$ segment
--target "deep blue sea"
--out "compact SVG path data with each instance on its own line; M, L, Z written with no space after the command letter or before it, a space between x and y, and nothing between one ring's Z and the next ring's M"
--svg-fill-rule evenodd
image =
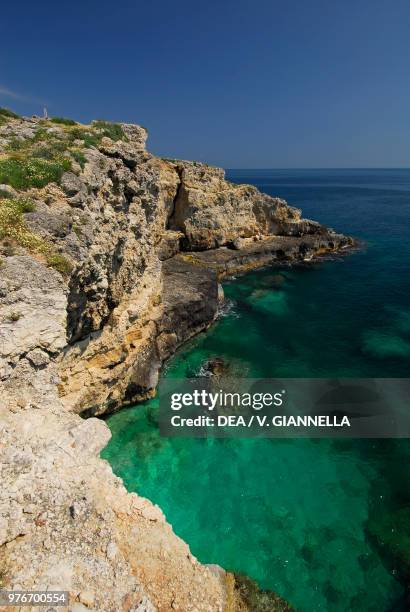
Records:
M264 588L272 589L303 612L390 612L408 609L405 584L410 572L410 440L249 440L161 439L156 422L157 399L143 404L116 414L107 420L114 437L103 454L128 486L161 506L177 534L185 539L199 560L246 573ZM208 331L187 344L169 361L162 376L173 377L195 376L209 357L221 357L242 377L407 377L410 369L410 170L229 170L226 177L237 183L249 183L302 209L305 216L363 240L363 249L344 258L295 268L266 268L223 283L228 306L225 315Z

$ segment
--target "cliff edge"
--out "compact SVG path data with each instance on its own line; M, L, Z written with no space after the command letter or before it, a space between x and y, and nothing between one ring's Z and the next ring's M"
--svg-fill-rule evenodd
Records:
M136 494L129 494L98 454L110 437L105 423L95 418L82 419L78 414L92 417L153 395L162 363L187 339L210 325L217 315L221 294L217 281L226 275L275 261L297 261L350 247L354 241L303 217L300 211L247 185L236 185L225 180L223 170L194 162L160 159L145 150L146 130L140 126L97 121L88 126L64 119L22 118L0 108L0 449L2 470L0 500L0 587L70 589L73 610L202 610L245 609L225 573L200 564L167 523L160 509Z

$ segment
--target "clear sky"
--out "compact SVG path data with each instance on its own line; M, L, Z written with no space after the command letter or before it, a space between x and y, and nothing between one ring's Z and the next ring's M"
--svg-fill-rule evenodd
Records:
M83 122L98 118L139 123L149 128L149 149L157 154L204 161L230 168L339 167L410 166L410 0L181 0L177 2L162 0L72 0L68 2L22 0L2 3L0 23L0 103L24 114L41 113L43 103L52 115L69 116Z

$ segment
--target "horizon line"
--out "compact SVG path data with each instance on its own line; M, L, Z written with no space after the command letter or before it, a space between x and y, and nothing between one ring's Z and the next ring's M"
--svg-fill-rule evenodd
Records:
M408 166L368 166L346 167L342 166L322 167L319 166L315 167L257 167L224 167L225 170L251 171L254 170L280 171L285 170L410 170L410 165Z

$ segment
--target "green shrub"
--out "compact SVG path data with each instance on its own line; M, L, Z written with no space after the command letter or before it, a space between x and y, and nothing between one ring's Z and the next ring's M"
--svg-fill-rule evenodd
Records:
M8 109L3 107L0 107L0 116L11 118L19 118L19 115Z
M72 227L73 232L75 233L78 238L81 238L82 236L81 228L77 225L75 223Z
M61 156L61 154L67 152L67 143L60 140L56 140L54 141L50 141L43 144L38 145L32 149L30 153L32 157L46 159L51 160L55 160Z
M54 134L49 132L45 127L38 129L32 139L29 139L27 142L28 144L41 142L53 140L55 139L55 135Z
M34 205L30 200L19 198L14 199L2 198L0 201L0 239L11 239L21 246L35 252L44 252L47 246L45 241L28 229L24 221L23 212L30 212L34 210Z
M10 257L14 255L16 251L14 246L10 242L6 240L7 241L4 241L3 249L3 253L6 257Z
M21 139L14 136L11 138L6 148L9 151L15 152L19 152L23 151L28 152L36 143L50 141L55 138L53 135L48 133L44 128L40 128L35 134L32 138Z
M6 148L9 151L16 152L14 151L19 151L23 150L27 148L27 142L26 140L22 140L18 138L14 137L12 137L9 142Z
M72 269L72 265L67 258L53 250L53 245L48 242L40 236L31 231L26 225L24 220L23 213L34 211L34 203L27 199L22 198L10 199L4 198L0 200L0 240L4 240L8 249L11 246L9 240L25 248L32 253L37 253L44 256L48 265L64 275L69 275Z
M49 120L54 123L59 124L70 126L73 126L77 124L77 122L71 119L63 117L54 117Z
M28 198L20 197L12 200L11 201L18 211L23 214L24 213L32 212L35 210L35 206L34 202L30 199Z
M77 149L71 149L70 152L74 159L81 167L83 169L85 165L87 160L84 154L81 150Z
M115 141L126 138L121 125L104 121L96 121L89 127L81 126L75 123L66 124L67 128L65 131L68 142L72 144L75 140L79 140L83 141L86 148L97 147L104 136L108 137ZM40 138L42 135L46 138L51 136L44 130L39 130L36 135L36 139ZM85 162L85 160L81 160L80 164Z
M50 134L46 129L40 128L32 138L24 140L13 138L9 142L7 149L10 154L6 157L0 158L0 181L8 184L18 189L26 189L32 187L40 188L51 182L59 182L63 173L71 168L70 158L66 155L69 146L69 142L56 138L54 134Z
M79 127L77 127L70 130L69 135L70 140L73 141L77 139L84 141L84 147L90 147L97 146L99 143L102 137L96 134L93 134L91 130Z
M9 118L20 118L17 114L13 112L8 109L0 107L0 126L6 124Z
M51 267L59 272L65 276L68 276L71 272L73 268L72 264L71 264L67 258L60 254L56 253L52 253L46 257L47 264Z
M85 164L85 158L77 148L78 153L74 153L70 147L70 140L62 140L54 135L49 133L46 129L42 128L35 133L34 138L23 140L12 138L7 146L7 150L11 153L10 158L19 161L19 165L28 163L29 158L36 159L46 160L55 164L62 166L63 171L70 169L71 165L67 153L70 152ZM58 177L54 180L58 180L59 171L55 168ZM13 161L12 166L16 165Z
M8 184L17 189L27 189L33 187L41 188L51 182L59 182L64 172L71 168L71 163L69 159L62 157L58 159L49 160L40 158L28 158L21 156L13 156L0 159L0 183Z
M92 123L92 127L96 129L100 134L101 132L101 137L108 137L114 141L118 141L119 140L124 139L125 135L123 129L121 125L117 123L113 123L101 120L97 120Z

